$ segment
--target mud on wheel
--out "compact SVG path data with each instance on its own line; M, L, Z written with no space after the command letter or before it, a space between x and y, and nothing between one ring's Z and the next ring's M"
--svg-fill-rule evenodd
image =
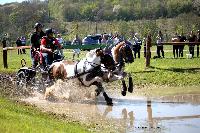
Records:
M17 78L16 82L17 80L17 85L19 88L23 88L27 86L27 80L26 75L24 71L20 71L19 73L18 71L16 78Z

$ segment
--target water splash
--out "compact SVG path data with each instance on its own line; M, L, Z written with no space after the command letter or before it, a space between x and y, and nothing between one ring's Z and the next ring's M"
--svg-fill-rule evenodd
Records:
M91 100L95 98L94 92L95 88L93 86L89 87L85 87L80 84L80 83L75 80L62 81L63 80L57 80L55 84L50 87L46 88L45 97L46 99L59 101L66 100L72 102L83 102L85 100Z

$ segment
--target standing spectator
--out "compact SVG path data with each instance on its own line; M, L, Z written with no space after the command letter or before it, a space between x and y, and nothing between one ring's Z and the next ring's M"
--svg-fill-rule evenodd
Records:
M188 37L188 41L191 42L196 42L197 40L197 36L193 33L195 32L191 31ZM189 46L189 52L192 56L193 58L194 56L194 50L195 44L191 44L187 45Z
M198 30L197 33L197 42L200 42L200 30ZM197 57L199 57L199 44L197 44Z
M82 43L82 42L78 35L77 34L72 42L72 45L81 45ZM76 54L79 59L80 49L79 48L75 48L74 50L73 48L73 61L75 56Z
M163 43L162 45L161 42L163 42L164 38L163 39L163 35L161 31L159 31L157 36L156 37L157 50L157 54L158 58L162 57L160 55L160 51L162 54L163 59L164 57Z
M106 34L102 34L101 41L102 44L107 44L108 42L108 35Z
M114 45L115 45L122 41L122 39L120 37L119 33L117 32L116 31L113 37L113 41Z
M179 45L179 57L183 57L183 53L184 47L186 45ZM186 35L185 37L183 33L181 33L180 37L179 35L180 41L181 42L186 42L187 38L186 40Z
M32 33L30 43L31 41L31 55L32 63L32 67L36 67L37 65L37 63L34 58L34 54L36 50L39 51L40 49L40 40L41 40L44 35L45 37L45 34L42 29L43 27L43 25L39 23L37 23L34 25L35 31Z
M7 50L3 50L3 60L4 68L8 68L7 61ZM7 40L6 36L4 36L2 41L3 47L4 48L6 48L7 44Z
M17 47L23 46L22 45L22 43L19 36L16 41L16 43ZM20 48L18 48L18 55L21 54L22 54L22 49Z
M57 39L59 44L60 44L62 48L60 49L60 53L63 57L64 56L63 51L63 45L64 41L60 34L58 34L56 39Z
M26 38L22 36L20 40L21 40L22 47L23 46L27 45L26 44ZM26 52L24 48L22 50L23 54L26 54Z
M133 34L132 39L131 37L130 41L132 44L132 48L134 52L134 57L135 59L138 53L138 58L140 58L140 53L142 42L138 36L138 33L134 33L136 34Z
M174 43L173 48L173 54L174 58L178 58L179 56L179 49L180 45L175 45ZM180 37L179 39L178 32L177 34L176 32L172 38L172 42L180 42Z

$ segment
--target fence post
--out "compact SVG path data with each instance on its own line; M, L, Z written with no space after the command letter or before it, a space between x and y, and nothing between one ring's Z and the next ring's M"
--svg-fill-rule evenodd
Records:
M150 59L151 55L150 51L151 43L151 35L150 33L147 37L146 44L146 67L150 67Z
M7 59L7 54L6 43L6 39L3 39L2 44L3 42L3 60L4 68L8 68Z

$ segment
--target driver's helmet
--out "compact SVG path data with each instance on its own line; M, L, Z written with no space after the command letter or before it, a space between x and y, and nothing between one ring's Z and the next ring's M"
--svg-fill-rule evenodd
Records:
M34 28L40 28L38 27L42 28L44 26L40 23L35 23Z
M49 28L45 30L46 35L50 35L48 34L54 33L54 30L51 28Z

